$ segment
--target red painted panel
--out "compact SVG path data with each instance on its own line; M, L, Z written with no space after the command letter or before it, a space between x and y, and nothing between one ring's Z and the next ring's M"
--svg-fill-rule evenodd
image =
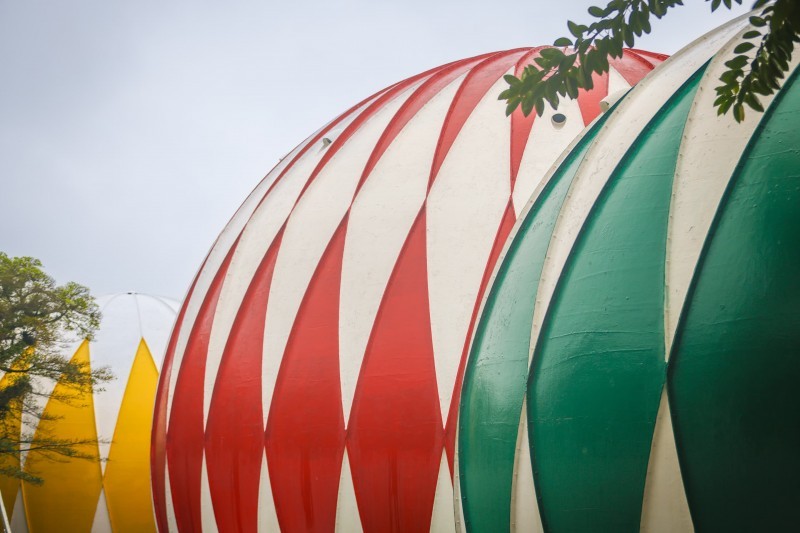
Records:
M622 58L609 58L609 65L620 73L627 82L632 86L636 84L654 68L653 64L660 62L655 58L645 58L641 52L633 50L626 49Z
M357 386L348 429L347 442L356 497L364 530L368 532L412 532L429 530L443 441L443 430L438 398L428 303L425 212L423 208L413 225L387 286L366 351Z
M156 519L156 523L159 531L168 532L168 524L166 512L166 488L165 484L166 464L166 417L169 394L169 386L178 334L181 329L188 303L191 299L197 279L196 276L179 311L179 312L168 343L163 362L155 400L151 442L150 448L151 466L151 481ZM205 266L205 261L200 270Z
M259 206L267 198L278 183L289 171L312 147L317 146L320 140L350 115L370 100L390 90L394 86L391 86L363 100L349 109L344 113L340 115L315 134L303 148L299 150L295 157L291 160L269 187L259 202Z
M275 186L304 154L312 147L317 145L318 142L346 118L362 106L369 101L385 94L390 91L395 91L399 87L407 87L415 82L441 70L449 69L457 64L479 60L491 54L485 54L476 57L452 62L438 67L433 68L421 73L401 81L373 94L353 106L345 112L338 116L317 133L311 139L296 155L293 160L289 162L263 196L259 204L267 197Z
M166 444L170 475L170 485L178 528L182 531L202 531L200 502L204 431L203 408L204 398L203 394L205 366L210 332L223 280L238 242L237 237L211 284L199 311L188 340L176 383Z
M669 57L668 55L644 50L636 49L627 49L626 51L637 55L644 58L651 63L654 67L667 60Z
M339 300L342 260L347 222L346 216L332 238L311 280L297 315L278 374L266 431L266 447L272 490L280 526L283 531L321 532L334 530L339 481L345 443L345 434L340 385L338 335ZM273 357L279 354L266 354Z
M483 298L498 259L508 237L516 221L512 200L510 198L498 229L482 279L471 318L467 336L463 349L447 419L445 430L445 444L450 472L452 478L454 471L454 452L458 418L458 407L464 372L472 335Z
M511 143L510 147L511 155L510 164L511 172L510 179L512 192L513 190L525 148L527 145L531 130L536 117L536 112L532 113L526 118L523 113L520 106L511 114ZM524 68L533 61L543 47L538 47L532 49L521 58L517 63L515 69L515 76L521 76Z
M218 529L223 532L256 532L258 522L258 494L263 451L262 385L261 378L264 326L270 286L283 232L282 227L268 249L255 273L238 311L222 356L210 406L205 436L205 448L210 490Z
M516 61L529 51L529 47L494 54L470 70L455 96L446 117L433 160L429 182L429 190L432 185L452 145L469 116L494 83L511 68L515 65Z
M589 91L583 89L579 89L578 102L581 112L584 125L588 125L593 120L601 113L600 105L600 101L608 95L609 78L608 74L599 75L596 73L592 73L593 83L593 89Z
M351 122L331 144L328 148L301 191L301 197L321 171L330 160L361 127L387 104L418 81L429 76L431 71L426 72L407 79L391 87L385 91L374 101L357 117Z
M420 85L401 107L387 126L378 141L366 165L356 191L360 190L366 180L385 151L404 127L419 111L427 102L454 80L477 63L494 54L486 54L469 59L455 62L448 66L439 69L428 79Z

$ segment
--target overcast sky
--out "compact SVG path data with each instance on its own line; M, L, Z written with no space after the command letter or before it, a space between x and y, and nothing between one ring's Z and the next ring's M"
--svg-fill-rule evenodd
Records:
M213 240L248 193L277 161L314 130L364 97L396 81L446 62L486 52L549 43L566 32L565 20L587 21L586 8L596 2L580 0L523 1L375 0L285 2L223 1L0 0L0 252L38 257L58 282L77 281L89 286L96 295L131 290L181 299ZM654 35L636 44L640 48L671 54L695 38L745 10L709 12L709 2L686 0L687 5L654 25Z

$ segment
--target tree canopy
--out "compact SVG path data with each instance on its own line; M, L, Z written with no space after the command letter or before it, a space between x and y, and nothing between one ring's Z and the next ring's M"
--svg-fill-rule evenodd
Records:
M83 393L94 390L113 377L107 368L91 369L87 363L72 360L64 355L64 348L72 341L91 338L99 324L100 312L87 288L72 282L59 286L42 268L41 262L31 257L11 257L0 251L0 388L0 474L39 483L42 479L20 467L19 454L35 451L51 458L66 457L99 458L82 450L87 442L54 438L41 429L34 435L35 426L46 416L43 409L46 399L53 398L65 402L72 402ZM60 383L59 394L52 390L54 381Z
M567 26L571 36L558 38L553 45L566 49L552 48L543 49L533 64L527 66L519 78L511 75L505 76L510 88L502 92L499 98L507 101L506 113L510 115L518 106L527 117L534 109L541 116L547 102L556 109L561 97L577 98L579 89L593 89L592 75L609 72L609 59L622 57L624 46L633 47L636 39L651 32L651 20L663 18L671 9L683 5L683 0L612 0L604 7L591 6L588 11L596 20L587 25L568 21ZM715 102L719 114L726 114L731 108L736 121L741 122L745 115L745 105L760 113L764 111L758 95L771 95L781 87L781 82L789 68L794 46L800 39L800 2L796 0L756 0L752 9L761 9L758 15L751 16L749 20L751 28L742 36L742 41L734 50L735 57L726 62L727 70L721 75ZM741 5L743 0L708 0L713 11L723 5L730 9L734 1Z

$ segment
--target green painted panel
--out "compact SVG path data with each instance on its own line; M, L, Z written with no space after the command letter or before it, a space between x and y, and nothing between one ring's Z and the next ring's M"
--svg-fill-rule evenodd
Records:
M510 530L510 501L518 430L527 379L532 315L540 273L555 221L572 180L589 146L610 112L599 120L562 164L523 221L502 261L477 327L464 379L459 414L459 467L462 502L467 530L471 532L501 532Z
M561 275L534 356L528 394L530 443L541 516L547 532L613 532L638 531L643 493L653 430L665 377L664 336L664 268L668 214L676 160L687 115L703 70L687 81L653 119L616 168L591 211Z
M680 460L690 508L697 531L797 531L800 527L800 279L800 87L795 72L760 123L739 163L708 240L693 284L670 362L668 390Z

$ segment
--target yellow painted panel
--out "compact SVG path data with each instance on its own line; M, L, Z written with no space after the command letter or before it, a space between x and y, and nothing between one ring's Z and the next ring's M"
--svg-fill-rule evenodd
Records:
M150 441L154 402L158 379L158 371L146 343L143 338L139 344L122 401L103 481L112 527L115 533L134 532L155 532L149 471Z
M91 530L102 485L100 462L83 459L58 457L54 460L40 451L30 451L25 462L25 471L38 475L44 479L44 483L38 486L23 482L23 494L30 533L42 533L71 531L78 532ZM95 442L76 446L77 451L97 457L99 453L96 442L97 436L92 392L88 391L75 396L74 391L60 382L55 385L54 395L73 395L74 400L68 403L51 398L47 403L41 420L34 436L34 444L44 438ZM84 340L73 356L72 361L90 363L89 342Z
M3 434L15 439L19 438L21 429L21 407L17 401L9 402L9 408L0 418L0 428ZM7 517L11 519L20 483L18 478L4 475L0 475L0 490ZM0 472L6 469L18 471L20 462L19 453L2 453L0 457ZM0 381L0 392L13 384L19 374L7 373ZM19 369L21 365L14 362L11 367Z

